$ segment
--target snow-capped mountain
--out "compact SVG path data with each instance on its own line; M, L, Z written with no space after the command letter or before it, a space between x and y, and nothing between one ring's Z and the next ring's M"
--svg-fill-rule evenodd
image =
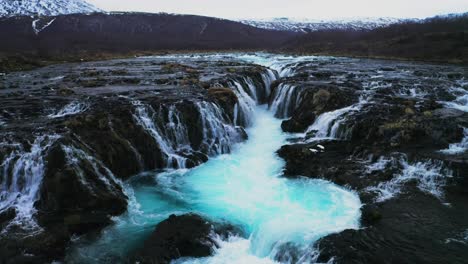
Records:
M85 13L100 12L101 10L83 0L0 0L0 17L7 17L24 15L27 16L52 16L66 14Z
M291 18L273 18L269 19L249 20L247 19L239 20L239 22L260 28L275 30L299 32L309 32L330 29L353 29L360 30L364 29L367 30L387 26L391 24L402 22L408 20L392 18L356 18L348 19L326 20L303 19Z

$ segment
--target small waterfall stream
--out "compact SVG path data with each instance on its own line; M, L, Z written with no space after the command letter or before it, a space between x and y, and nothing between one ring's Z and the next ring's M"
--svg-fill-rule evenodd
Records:
M297 87L292 85L286 84L280 84L274 93L272 102L270 108L273 112L277 118L286 118L290 116L295 107L299 106L300 100L300 94L296 93Z
M189 138L189 128L184 124L185 120L175 104L171 105L166 109L161 108L157 111L151 106L138 101L132 101L135 108L135 113L133 116L136 122L148 132L155 140L164 156L164 168L187 168L187 157L196 152L201 152L206 153L211 156L227 153L229 152L233 144L241 141L241 137L237 128L230 124L231 120L226 120L219 106L211 102L195 102L193 103L198 111L199 117L199 121L202 131L202 141L200 146L194 147ZM246 113L243 110L240 114ZM250 108L245 110L250 112Z
M136 113L134 117L138 124L142 126L155 140L160 148L161 152L165 155L165 164L167 167L184 168L186 167L186 158L178 154L177 151L187 146L187 138L183 124L171 122L166 129L157 127L154 121L157 117L156 111L150 105L145 105L139 101L134 101L133 103L136 107ZM180 139L180 141L169 141L169 135ZM173 112L169 112L169 119L174 119ZM166 131L168 135L164 135Z
M304 136L310 133L314 133L313 137L312 137L305 141L309 142L326 139L340 139L340 136L338 132L341 123L344 121L347 114L360 110L362 106L368 102L364 97L361 97L358 103L343 108L328 112L326 112L317 117L315 121L312 125L308 127Z
M55 141L60 137L56 135L39 135L32 143L29 150L26 150L21 144L4 142L0 144L1 148L13 148L8 157L6 157L0 167L1 172L0 177L0 211L10 208L15 208L16 212L16 217L9 225L17 224L21 226L25 229L41 229L32 217L36 211L34 204L38 199L40 186L44 175L44 168L45 166L44 155Z

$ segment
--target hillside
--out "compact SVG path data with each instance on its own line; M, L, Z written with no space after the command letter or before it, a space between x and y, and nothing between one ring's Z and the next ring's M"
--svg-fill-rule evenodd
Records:
M16 17L0 19L0 32L2 39L9 39L0 43L0 51L4 53L27 53L45 55L59 55L63 53L102 52L116 52L195 49L200 50L249 49L278 48L295 33L281 32L261 29L228 20L207 17L187 15L132 13L114 13L108 14L94 13L87 15L83 14L63 15L38 19L27 17Z
M282 49L291 52L303 53L371 57L398 58L417 60L447 62L468 63L468 15L464 14L440 17L435 17L419 22L408 22L391 25L387 27L374 29L370 31L362 30L323 30L309 33L305 35L297 37L287 43Z
M419 21L409 21L371 30L361 29L329 29L312 32L306 34L292 31L267 30L228 20L199 16L187 15L136 13L93 13L38 17L20 16L0 18L0 37L8 41L0 41L0 72L29 69L55 62L105 59L118 57L179 51L216 51L263 50L301 54L312 54L384 58L459 63L468 64L468 18L466 14L432 18Z

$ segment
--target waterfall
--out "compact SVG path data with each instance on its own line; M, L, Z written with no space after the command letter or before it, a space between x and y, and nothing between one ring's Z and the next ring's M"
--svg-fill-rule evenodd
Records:
M258 93L257 88L253 82L251 78L247 77L245 79L244 77L244 82L245 82L249 91L249 94L252 99L256 102L259 102L259 97L257 93Z
M270 110L274 112L276 118L285 118L290 117L293 111L299 106L301 98L301 94L297 92L297 87L289 84L285 84L281 83L274 92L274 97L270 104Z
M248 126L252 124L252 118L257 102L245 91L244 87L240 82L233 80L231 83L231 87L238 98L238 102L235 108L235 125Z
M278 77L277 73L270 69L266 69L266 71L261 74L265 89L262 95L259 94L259 90L262 88L257 87L251 78L243 78L242 82L233 79L230 83L230 87L234 92L238 98L238 102L234 108L234 124L246 127L252 125L252 118L255 108L257 104L262 103L261 97L265 97L265 100L270 97L271 93L271 85Z
M141 126L154 138L158 145L164 157L165 164L162 166L170 168L185 168L187 159L177 154L174 146L177 146L179 142L174 142L172 143L167 140L171 137L166 134L155 124L155 120L157 120L158 115L154 109L150 105L145 105L139 101L134 101L133 103L136 107L136 112L133 116L137 123ZM165 132L169 131L169 135L176 139L177 137L184 138L185 136L183 135L181 125L174 123L168 125L170 129L165 131ZM175 121L173 114L169 110L170 116L170 120Z
M155 140L165 158L164 168L186 168L187 161L187 157L196 152L200 152L210 156L229 153L233 144L240 141L241 137L238 131L227 117L223 116L223 111L219 106L212 102L201 101L193 103L197 110L199 115L199 122L203 133L200 146L194 149L189 138L189 130L197 128L190 128L185 125L186 121L183 116L179 111L176 104L170 105L167 109L162 107L157 112L150 106L135 100L136 111L134 118Z
M225 119L222 114L222 110L215 104L211 102L197 102L196 105L199 111L203 129L203 134L202 151L206 151L210 156L227 153L229 153L233 144L240 141L240 136L236 128L224 121Z
M168 111L168 122L165 127L164 131L166 135L167 140L172 144L172 148L178 151L183 150L187 150L191 149L190 145L190 141L188 135L188 130L180 116L180 114L175 105L170 105ZM163 111L158 111L161 112Z
M267 69L265 73L262 73L262 79L264 83L266 91L266 99L267 97L268 99L271 94L271 85L272 85L274 81L278 79L278 77L277 73L270 69Z
M314 133L313 137L307 140L307 142L310 142L322 139L340 139L339 130L341 125L346 119L347 114L351 112L359 111L366 102L367 104L367 100L362 97L359 100L359 102L353 105L332 111L324 113L318 116L313 124L307 129L305 134Z
M290 77L294 75L296 71L295 68L300 64L298 63L294 63L292 64L288 64L284 65L284 64L280 66L279 75L281 77Z
M60 137L57 135L43 135L37 137L27 151L21 144L15 143L2 143L1 146L6 149L10 148L13 150L4 159L0 167L0 212L12 207L16 209L17 216L13 222L17 223L26 228L39 228L32 218L36 210L33 205L37 201L40 187L45 171L45 163L44 158L51 146Z
M233 116L233 123L234 125L239 124L239 105L237 102L234 106L233 113L234 111Z

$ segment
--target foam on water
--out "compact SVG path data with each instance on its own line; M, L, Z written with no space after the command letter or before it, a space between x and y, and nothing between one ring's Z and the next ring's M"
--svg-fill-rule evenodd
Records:
M59 118L67 116L74 115L85 112L89 109L89 105L85 103L76 101L68 104L58 111L57 113L49 114L48 117L53 118Z
M464 137L461 142L457 143L450 144L449 147L449 148L439 151L441 152L448 155L455 155L463 153L467 151L468 149L468 128L464 128Z
M444 194L443 187L445 186L447 178L452 177L452 171L446 169L442 162L429 160L411 163L404 157L399 160L399 166L401 166L401 172L397 174L389 181L380 183L376 186L367 188L368 191L377 193L376 202L382 202L395 197L399 194L403 192L403 187L405 183L416 180L418 189L424 192L432 195L439 199L444 199Z
M444 103L446 107L451 108L457 109L466 112L468 112L468 92L464 87L465 84L459 81L460 82L456 82L462 87L451 87L450 91L456 98L455 100L447 102L441 102Z
M202 259L181 259L175 263L274 263L275 257L284 253L282 249L286 243L294 247L305 263L312 262L311 247L314 241L328 234L350 228L359 228L360 200L356 194L325 181L301 178L293 180L281 177L284 163L275 153L286 141L286 134L282 133L280 127L281 120L276 119L264 108L257 108L254 113L252 127L248 129L249 140L236 146L232 154L219 156L192 170L180 170L156 174L147 174L136 177L129 183L134 194L134 199L127 214L116 219L117 224L107 229L100 239L90 244L82 241L78 243L68 258L77 263L89 263L111 258L121 259L127 252L140 243L156 224L174 213L196 212L216 221L227 221L242 228L246 237L232 237L227 241L222 241L214 256Z
M387 158L383 156L382 155L376 162L366 165L366 173L370 174L371 173L379 171L382 171L387 168L387 166L395 161L393 158Z
M261 53L254 54L237 54L236 58L244 61L268 67L278 72L280 77L289 77L295 75L295 68L302 62L307 62L319 60L324 57L316 56L291 56L275 54Z

